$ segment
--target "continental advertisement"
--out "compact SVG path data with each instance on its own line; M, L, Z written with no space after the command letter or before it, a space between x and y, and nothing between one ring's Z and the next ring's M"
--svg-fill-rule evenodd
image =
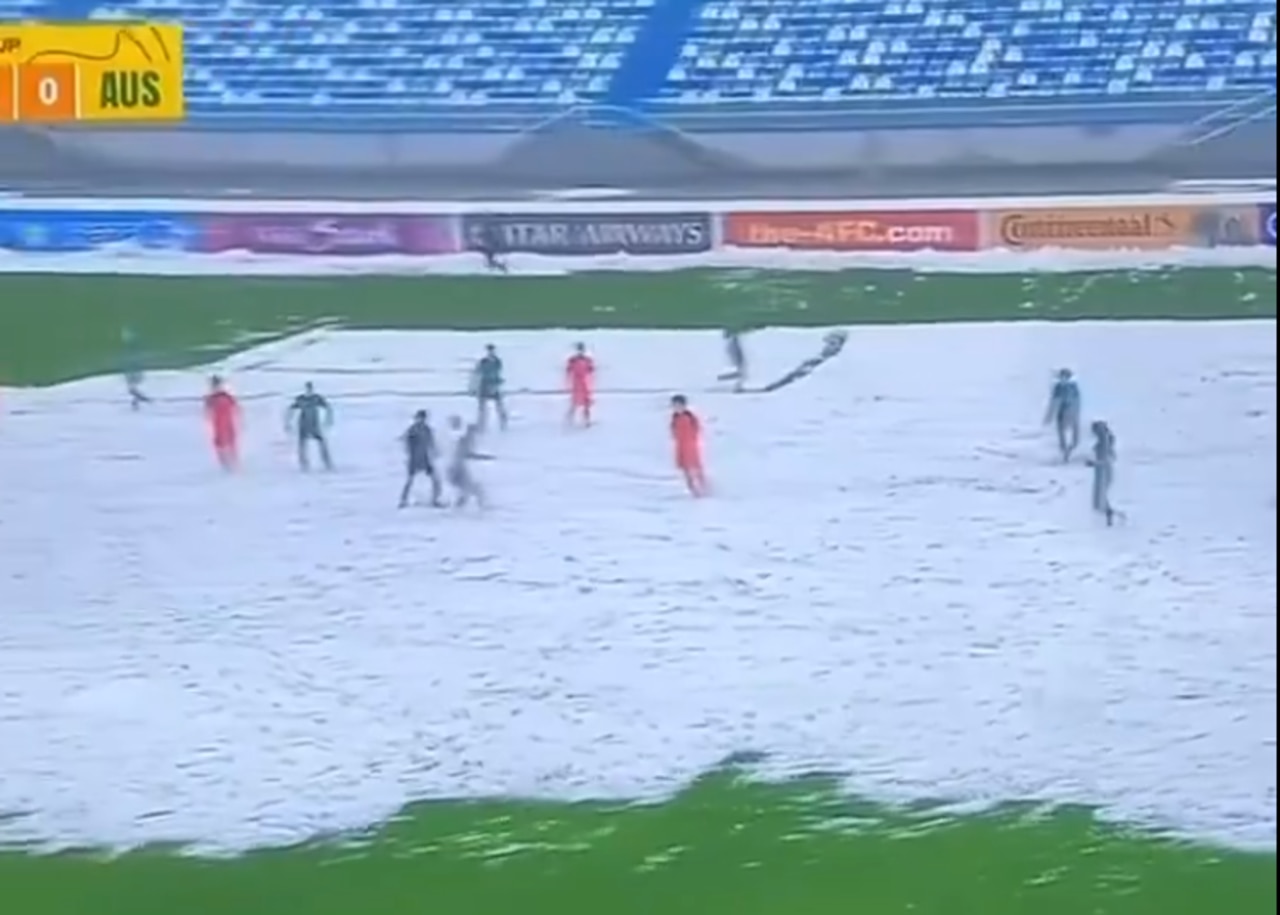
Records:
M1132 249L1155 250L1184 246L1200 246L1223 244L1253 244L1257 242L1256 216L1242 211L1238 215L1211 207L1171 205L1167 206L1139 206L1006 209L993 211L986 215L986 241L988 247L1022 250L1045 248L1100 250Z
M792 212L735 212L725 215L723 222L723 243L729 246L749 248L786 248L795 250L859 252L901 252L927 250L946 251L976 251L981 245L981 221L977 212L960 210L908 211L844 211Z
M52 25L15 25L0 23L0 123L141 122L181 120L185 114L182 28L175 24L121 22L106 24Z

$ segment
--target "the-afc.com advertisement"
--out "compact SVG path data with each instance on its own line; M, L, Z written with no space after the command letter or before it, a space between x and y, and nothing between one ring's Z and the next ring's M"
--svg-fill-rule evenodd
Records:
M805 250L899 252L927 250L948 251L977 251L980 243L980 219L975 211L932 211L762 212L738 212L728 214L724 220L723 240L726 245L751 248L785 248Z

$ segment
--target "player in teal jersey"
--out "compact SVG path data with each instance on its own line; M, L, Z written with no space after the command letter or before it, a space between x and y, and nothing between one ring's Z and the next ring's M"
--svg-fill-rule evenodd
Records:
M726 356L731 370L719 376L719 381L733 381L735 392L743 392L748 379L748 369L743 338L746 332L742 327L729 327L722 330L722 335L724 340Z
M493 406L498 418L500 428L507 429L508 419L503 393L505 380L503 361L498 355L495 345L490 344L485 347L485 355L478 360L473 371L473 392L477 399L477 424L480 430L487 428L489 405Z
M315 443L325 470L332 470L333 465L326 432L333 424L333 410L325 397L317 393L312 382L307 382L303 392L294 399L286 415L286 429L297 433L297 457L300 469L307 472L310 468L310 446Z
M124 378L132 410L137 411L144 405L153 402L142 390L145 375L142 366L142 359L138 347L136 336L132 328L127 325L121 329L122 367Z
M1114 479L1114 469L1117 456L1115 437L1107 423L1102 421L1095 421L1090 426L1095 438L1090 464L1093 469L1092 506L1095 511L1103 515L1108 526L1112 526L1118 514L1111 504L1110 492Z
M1081 400L1080 390L1071 370L1063 368L1059 371L1052 389L1049 403L1045 418L1045 424L1053 423L1056 431L1059 451L1064 462L1069 462L1079 444L1080 436Z

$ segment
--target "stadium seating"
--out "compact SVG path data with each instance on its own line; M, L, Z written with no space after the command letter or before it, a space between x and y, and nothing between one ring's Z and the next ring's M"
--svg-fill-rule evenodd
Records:
M477 109L483 104L551 108L604 103L624 108L657 101L665 110L706 105L840 104L927 100L1197 98L1276 91L1276 0L806 0L460 0L140 0L113 6L86 0L0 0L0 19L145 18L182 21L187 27L188 109L197 118L342 112L396 116Z

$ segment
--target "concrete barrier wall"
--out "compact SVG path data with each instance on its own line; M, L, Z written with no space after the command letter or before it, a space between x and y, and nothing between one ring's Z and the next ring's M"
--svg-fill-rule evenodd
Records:
M484 188L515 190L606 185L659 193L689 189L694 192L739 194L743 182L771 184L787 195L818 193L937 193L952 189L1016 192L1035 189L1078 190L1092 184L1103 190L1130 187L1156 188L1181 178L1275 176L1275 121L1255 123L1197 143L1187 126L1164 124L877 130L742 133L721 131L693 134L663 127L603 129L568 118L525 133L307 133L208 131L191 129L123 131L0 131L0 186L78 190L189 186L195 191L238 190L262 193L334 193L337 186L357 195L421 193L440 195L450 186L467 195Z

